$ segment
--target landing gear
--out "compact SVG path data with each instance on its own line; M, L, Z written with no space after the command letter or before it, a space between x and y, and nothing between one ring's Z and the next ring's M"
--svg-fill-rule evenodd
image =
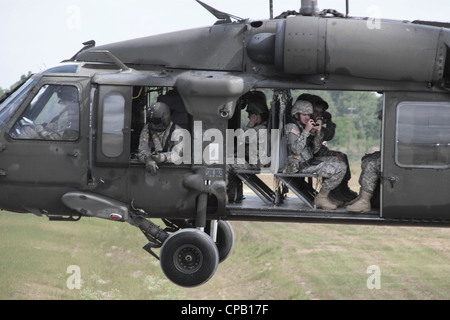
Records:
M197 229L183 229L171 235L163 244L160 253L160 265L166 277L176 284L185 287L193 287L198 286L208 281L215 274L219 261L219 256L217 246L207 234Z
M162 219L167 227L162 229L140 215L130 215L130 223L140 228L150 242L143 248L160 261L161 268L168 279L180 286L187 287L193 287L201 285L207 282L215 273L219 263L224 261L230 254L234 245L234 233L230 222L219 220L208 221L204 218L202 223L206 228L196 228L193 223L187 220L172 220ZM159 257L151 250L155 248L161 248Z
M231 225L228 221L219 220L217 223L217 227L215 239L214 238L214 232L215 231L211 232L213 228L212 226L214 221L206 224L205 231L208 234L214 239L218 249L219 255L219 263L225 261L231 253L234 246L234 234L233 229Z
M228 221L220 220L206 220L205 225L204 232L209 235L216 244L219 254L219 263L223 262L228 258L231 253L233 249L235 240L234 233L233 229L231 225ZM195 228L194 223L186 220L163 220L168 227L164 230L170 232L175 232L181 229L191 228Z

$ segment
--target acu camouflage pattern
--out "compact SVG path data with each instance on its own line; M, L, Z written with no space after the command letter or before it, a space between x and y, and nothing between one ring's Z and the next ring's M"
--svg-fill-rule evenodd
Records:
M173 150L176 145L179 141L180 131L182 128L172 122L171 122L167 129L161 132L151 132L151 138L155 146L155 150L150 150L149 143L150 136L150 132L147 125L145 125L141 132L140 139L139 148L139 152L138 157L140 161L144 163L153 156L157 155L162 156L166 160L161 162L173 163L177 163L180 159L180 155ZM166 145L168 138L175 142L170 150L164 150L164 146ZM171 129L174 124L176 129L173 132L172 137L169 136Z
M253 169L255 170L260 168L269 164L262 165L259 157L258 156L258 150L260 155L264 153L262 152L267 152L268 131L264 132L260 135L260 130L267 130L267 121L263 121L262 123L258 124L253 123L249 121L247 125L243 129L244 133L251 129L256 131L256 141L251 141L247 142L247 139L239 138L238 136L238 142L240 145L245 144L245 159L234 158L235 163L231 167L236 170ZM257 159L257 163L248 163L252 159ZM253 143L257 143L257 148L254 148ZM262 146L266 146L266 149L260 147ZM256 154L253 153L257 150Z
M322 145L323 134L319 135L315 135L304 130L300 130L296 124L290 123L286 125L286 134L288 138L288 152L289 154L284 172L290 174L298 172L305 173L314 173L323 178L322 187L325 190L333 190L340 184L346 172L347 167L346 164L335 157L314 157L318 164L308 165L304 166L306 161L313 159L313 155L319 151Z
M373 153L362 158L361 165L362 171L359 180L360 185L362 190L371 194L373 194L375 189L377 186L379 180L379 176L381 165L381 153L378 151Z
M319 136L306 131L301 128L293 123L288 123L285 127L286 137L287 135L288 159L288 164L297 161L301 163L313 158L314 154L318 152L322 145L322 135Z

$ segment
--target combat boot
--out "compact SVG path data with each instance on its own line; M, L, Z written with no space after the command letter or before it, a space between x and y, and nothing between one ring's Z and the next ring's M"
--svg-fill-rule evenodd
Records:
M344 204L347 206L354 204L356 202L360 199L360 195L358 194L356 198Z
M346 182L342 182L339 186L330 192L330 197L335 200L342 201L343 203L347 203L355 199L358 195L358 194L349 188Z
M371 203L370 201L373 195L369 193L362 190L361 191L357 201L350 205L346 206L346 210L353 212L367 212L371 210Z
M315 200L315 205L317 209L321 209L320 208L327 210L335 210L337 207L337 205L330 200L328 196L329 196L330 190L327 190L321 189L321 191L316 195Z
M334 204L338 207L342 207L343 206L346 204L345 202L334 197L335 196L331 193L333 192L331 190L330 193L328 197L328 200Z

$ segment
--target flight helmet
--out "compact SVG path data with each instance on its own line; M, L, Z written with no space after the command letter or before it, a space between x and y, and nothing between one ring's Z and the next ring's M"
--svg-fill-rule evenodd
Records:
M150 130L157 131L161 132L165 130L169 127L171 120L171 112L169 106L166 104L161 102L157 102L149 108L147 120L148 120Z

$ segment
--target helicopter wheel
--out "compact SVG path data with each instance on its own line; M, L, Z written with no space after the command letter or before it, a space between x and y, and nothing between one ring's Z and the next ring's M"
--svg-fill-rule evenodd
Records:
M216 244L218 249L219 257L219 263L223 262L228 258L231 253L234 246L234 233L233 229L231 225L228 221L219 220L217 227L217 233ZM207 223L205 228L205 232L211 236L210 228L211 230L211 223Z
M176 284L185 287L194 287L202 284L208 281L214 274L218 266L219 258L217 246L207 234L197 229L183 229L170 236L164 243L160 252L160 263L163 271L167 278Z

